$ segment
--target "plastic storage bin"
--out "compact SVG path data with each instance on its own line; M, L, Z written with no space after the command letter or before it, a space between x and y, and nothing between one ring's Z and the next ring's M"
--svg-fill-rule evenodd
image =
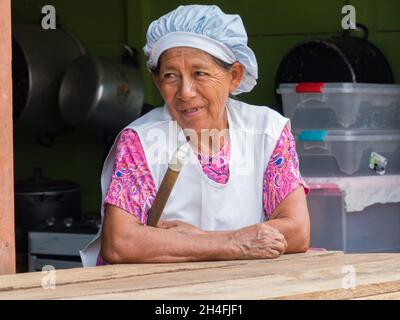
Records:
M390 174L396 174L400 173L400 130L390 131L379 131L361 130L357 131L343 130L338 130L334 131L293 131L296 138L296 147L300 163L300 170L302 175L313 177L318 176L325 177L336 176Z
M362 211L354 212L347 212L345 208L343 195L341 190L330 187L315 189L310 184L311 190L307 197L307 201L310 215L311 229L311 236L310 243L311 247L315 247L324 248L328 250L339 250L351 253L376 252L400 252L400 203L375 204L367 207Z
M383 130L396 129L400 129L400 85L384 84L349 83L301 83L299 84L281 84L277 92L282 95L283 109L283 114L291 119L293 129L378 129Z

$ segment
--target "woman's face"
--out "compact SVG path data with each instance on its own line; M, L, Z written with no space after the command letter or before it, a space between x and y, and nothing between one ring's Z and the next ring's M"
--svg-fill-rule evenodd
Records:
M237 89L240 83L244 70L243 66L239 63L235 63L230 70L227 70L217 64L209 54L201 50L188 47L177 47L165 51L160 58L160 64L159 73L153 75L154 80L160 92L168 107L172 117L177 121L181 128L185 129L189 128L198 132L202 129L216 129L221 130L227 128L227 117L225 107L229 94Z

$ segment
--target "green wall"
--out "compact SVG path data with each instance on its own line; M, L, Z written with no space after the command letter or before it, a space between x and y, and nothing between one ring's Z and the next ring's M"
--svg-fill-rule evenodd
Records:
M275 101L273 86L274 79L277 68L284 54L301 41L308 38L327 37L341 33L342 7L347 4L351 4L355 6L357 13L357 21L366 25L370 32L369 40L377 45L387 57L392 67L396 81L400 81L400 0L263 0L237 0L233 1L225 0L206 1L202 0L194 1L160 0L142 1L128 0L128 8L135 8L129 12L141 12L140 21L136 21L133 27L128 19L128 39L130 44L140 47L145 43L145 34L148 25L151 21L172 10L181 4L216 4L225 12L239 14L242 18L249 36L249 46L255 51L259 65L259 77L258 84L251 93L241 95L241 99L255 104L274 105ZM152 84L149 75L145 71L145 96L148 103L155 105L162 103L161 99ZM137 27L141 32L141 36L137 36Z
M378 46L388 59L394 72L396 83L400 82L400 0L249 0L182 1L172 0L87 0L79 1L53 0L42 1L12 0L13 23L38 23L41 17L39 8L46 4L52 4L56 8L60 23L74 33L91 54L118 61L123 51L123 45L128 44L139 49L141 66L145 87L145 102L154 105L160 105L162 100L152 84L150 77L146 69L142 49L148 24L153 20L182 4L217 4L224 12L240 14L248 31L250 47L255 51L259 65L259 81L255 89L250 93L241 95L241 99L250 103L273 106L275 102L273 83L277 67L283 56L288 50L304 39L319 37L328 37L341 32L342 6L346 4L354 5L357 12L357 21L366 25L370 32L369 40ZM97 212L100 204L100 193L99 178L104 152L103 138L86 129L79 128L57 138L54 148L42 148L31 138L15 138L15 180L29 177L34 166L42 166L47 176L57 179L67 179L79 182L83 187L83 212Z

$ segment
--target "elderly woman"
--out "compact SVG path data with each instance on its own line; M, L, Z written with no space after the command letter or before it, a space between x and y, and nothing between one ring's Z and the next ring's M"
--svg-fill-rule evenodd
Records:
M254 54L247 44L247 35L239 15L225 15L217 6L190 5L180 7L155 21L149 27L144 50L154 82L165 102L165 107L155 109L133 122L120 133L104 165L102 176L103 206L102 211L102 227L97 237L81 254L84 266L113 263L164 262L275 258L285 253L305 252L309 246L309 220L305 194L309 191L299 172L298 159L288 120L268 107L248 105L234 98L238 94L251 91L257 80L257 62ZM175 149L175 142L189 141L189 153L162 214L160 223L154 227L147 225L149 212Z

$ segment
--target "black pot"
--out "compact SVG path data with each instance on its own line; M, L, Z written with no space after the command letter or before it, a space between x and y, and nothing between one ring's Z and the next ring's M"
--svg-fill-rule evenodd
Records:
M15 184L15 219L16 241L16 252L27 252L27 237L29 231L49 230L69 224L73 221L79 221L81 217L81 188L79 184L66 181L57 181L43 177L40 169L35 169L32 178Z
M360 24L357 24L358 31L364 31L364 37L358 37L350 36L348 32L343 33L342 36L323 39L319 39L307 40L301 43L288 52L281 62L278 68L275 79L275 92L281 83L322 82L377 83L389 84L394 83L393 74L389 64L382 52L374 45L367 40L368 36L368 31L366 27ZM277 95L278 104L281 106L281 96ZM282 109L277 110L282 112Z

